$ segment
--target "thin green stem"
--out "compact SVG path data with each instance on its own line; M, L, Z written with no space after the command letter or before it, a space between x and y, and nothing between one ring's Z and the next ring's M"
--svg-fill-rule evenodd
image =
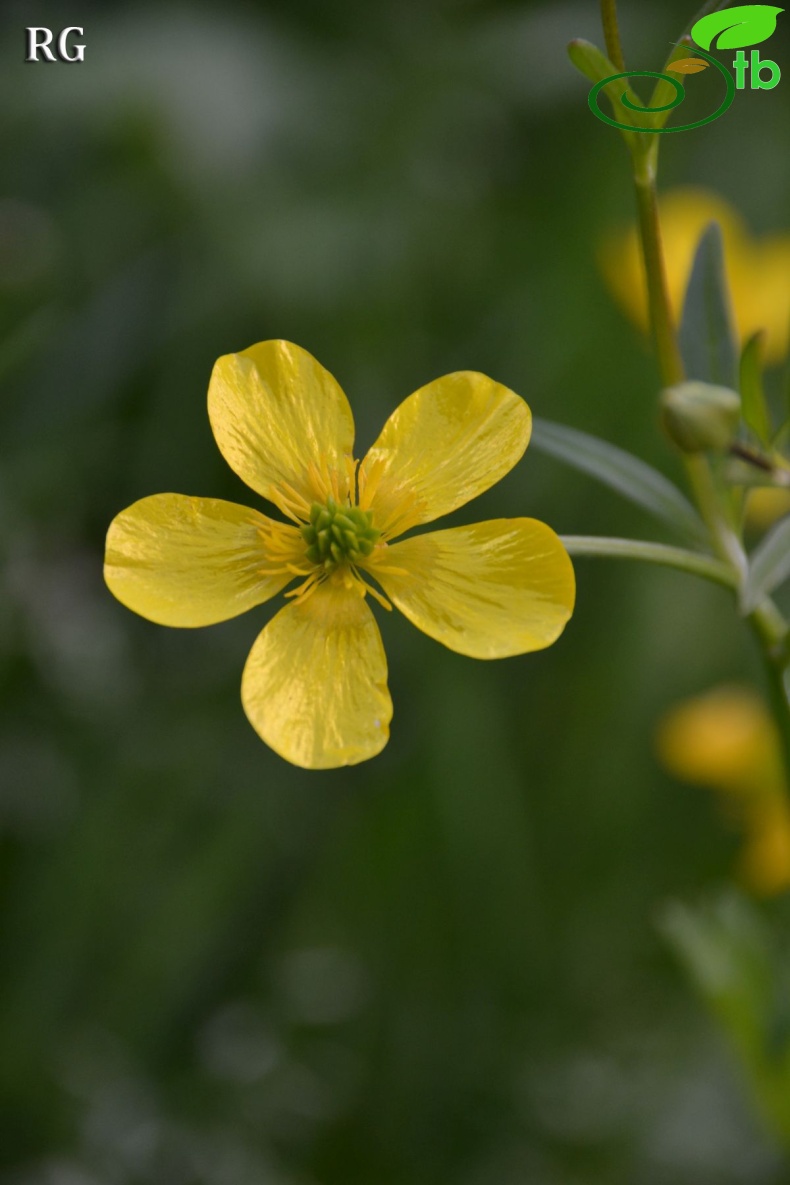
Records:
M560 539L570 555L576 556L603 557L635 560L659 565L695 575L731 589L736 589L738 582L737 575L729 564L715 558L680 548L652 542L608 537L564 536Z
M647 152L635 164L634 180L652 326L659 368L663 384L668 386L684 380L684 368L678 345L670 303L664 263L655 181L655 153Z
M748 569L748 561L740 538L723 514L720 493L716 485L709 461L704 454L685 454L684 459L688 478L694 494L698 509L709 530L714 548L721 558L735 569L741 582L745 579Z
M748 622L759 645L772 709L780 736L790 792L790 710L785 682L785 670L790 659L788 652L788 624L771 598L767 598L748 615ZM703 456L686 457L686 465L700 511L710 530L715 547L719 554L737 575L736 585L739 589L748 572L748 561L739 537L726 521L708 460Z
M600 0L601 16L607 54L610 60L616 67L618 71L622 72L626 70L620 37L616 0Z
M668 295L656 192L656 153L649 150L634 156L634 176L651 322L662 383L667 386L684 380L685 371L678 344ZM773 602L765 599L749 616L749 624L760 645L772 707L782 740L788 787L790 793L790 707L784 677L790 654L788 623ZM748 569L748 562L740 536L733 526L727 513L726 500L716 482L707 456L685 456L687 472L699 508L708 528L719 559L708 563L720 564L731 576L731 585L739 590ZM695 563L706 558L695 556Z
M782 746L786 770L790 770L790 717L785 679L785 669L787 658L787 626L772 602L766 602L750 615L749 622L760 646L769 695Z

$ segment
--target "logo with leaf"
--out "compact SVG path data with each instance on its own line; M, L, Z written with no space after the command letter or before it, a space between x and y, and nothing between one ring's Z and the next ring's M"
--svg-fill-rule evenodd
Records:
M677 57L666 64L663 72L634 70L610 73L612 63L592 45L576 40L569 49L573 62L596 83L589 92L588 103L594 114L604 122L616 127L627 136L633 133L669 133L690 130L714 121L728 109L735 97L735 87L732 75L724 65L706 51L736 49L757 45L768 39L776 29L777 18L784 8L752 3L710 13L696 21L689 35L698 48L698 54ZM713 65L723 77L726 92L719 106L711 115L683 125L667 126L668 114L684 100L685 91L680 77L699 73ZM649 103L643 103L626 80L640 77L654 80L653 98ZM613 117L606 113L599 105L602 91L612 104ZM672 51L687 51L687 38Z
M701 58L692 56L677 60L666 68L674 73L690 74L697 73L708 67L708 62Z
M691 36L694 42L703 49L737 49L757 45L768 39L776 29L777 17L785 9L766 5L744 5L709 14L697 21L691 29Z

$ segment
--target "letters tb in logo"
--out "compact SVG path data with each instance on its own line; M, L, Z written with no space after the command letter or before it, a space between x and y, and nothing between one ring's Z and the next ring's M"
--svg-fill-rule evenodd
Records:
M84 35L84 29L80 27L66 27L57 36L55 52L51 47L53 40L53 31L44 27L27 27L26 31L26 51L25 62L37 62L44 60L51 62L59 61L66 62L83 62L85 58L85 44L73 44L69 50L69 38L71 34ZM39 53L44 56L39 58Z

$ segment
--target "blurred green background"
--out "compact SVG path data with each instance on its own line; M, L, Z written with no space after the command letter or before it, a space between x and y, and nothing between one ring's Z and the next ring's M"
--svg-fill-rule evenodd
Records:
M288 766L256 739L238 702L242 663L274 604L209 630L164 630L128 613L102 585L103 533L118 510L150 492L175 491L255 503L214 447L204 402L214 358L273 336L302 344L335 374L352 400L363 450L403 396L450 369L478 368L521 393L536 413L608 437L677 476L678 465L656 430L656 375L646 347L605 295L593 258L601 233L633 216L626 155L615 132L594 120L563 48L573 35L601 41L596 3L451 0L218 0L124 4L6 0L1 27L0 395L0 1180L11 1185L754 1185L783 1181L778 1154L751 1111L732 1062L656 930L656 913L669 898L695 899L728 878L737 844L708 797L661 774L652 753L654 723L669 704L723 680L757 675L748 637L734 632L728 596L682 575L578 560L578 609L562 640L546 653L489 664L460 658L376 607L389 657L395 713L391 742L380 758L346 771L313 774ZM663 185L693 181L723 192L759 233L788 224L790 79L769 95L745 93L724 120L663 144ZM531 450L514 472L455 520L526 513L564 532L659 536L653 523L586 479ZM690 2L621 3L629 59L655 70L693 12ZM23 64L25 26L84 25L85 64ZM790 62L781 27L769 56Z

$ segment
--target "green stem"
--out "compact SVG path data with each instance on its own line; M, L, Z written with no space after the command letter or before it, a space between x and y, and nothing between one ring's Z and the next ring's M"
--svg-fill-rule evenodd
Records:
M656 152L648 149L635 163L634 180L652 327L660 373L664 385L669 386L681 381L686 377L677 341L669 298L660 228L655 180Z
M790 793L790 710L784 680L784 672L790 658L788 654L788 624L772 600L767 598L748 615L748 622L759 645L772 709L780 736L787 775L787 786ZM719 496L707 458L700 456L688 456L685 462L700 511L709 528L716 549L723 560L736 575L735 586L740 587L748 572L748 561L740 539L722 513Z
M737 588L737 577L731 566L712 557L671 546L650 542L608 537L562 536L561 541L570 555L579 556L629 559L656 564L696 575L731 589Z
M704 454L685 454L684 459L688 478L694 494L697 506L708 528L715 549L721 558L735 569L741 581L745 580L748 569L748 561L739 536L723 515L720 493L716 485L709 461Z
M601 15L607 55L618 71L622 72L626 70L621 44L617 11L616 0L601 0Z
M788 710L788 698L784 678L787 644L787 626L772 602L766 602L750 615L749 622L760 646L771 705L780 736L786 770L790 770L790 714Z
M634 157L634 176L651 322L662 382L667 386L684 380L685 371L677 340L668 294L658 212L656 185L656 153L650 149ZM787 785L790 793L790 706L784 682L784 674L788 661L788 624L771 600L766 600L749 615L749 623L760 645L773 709L783 746ZM716 484L708 458L704 456L685 456L686 467L699 509L707 525L721 564L732 574L734 587L739 588L749 565L740 538L730 523L721 491Z

